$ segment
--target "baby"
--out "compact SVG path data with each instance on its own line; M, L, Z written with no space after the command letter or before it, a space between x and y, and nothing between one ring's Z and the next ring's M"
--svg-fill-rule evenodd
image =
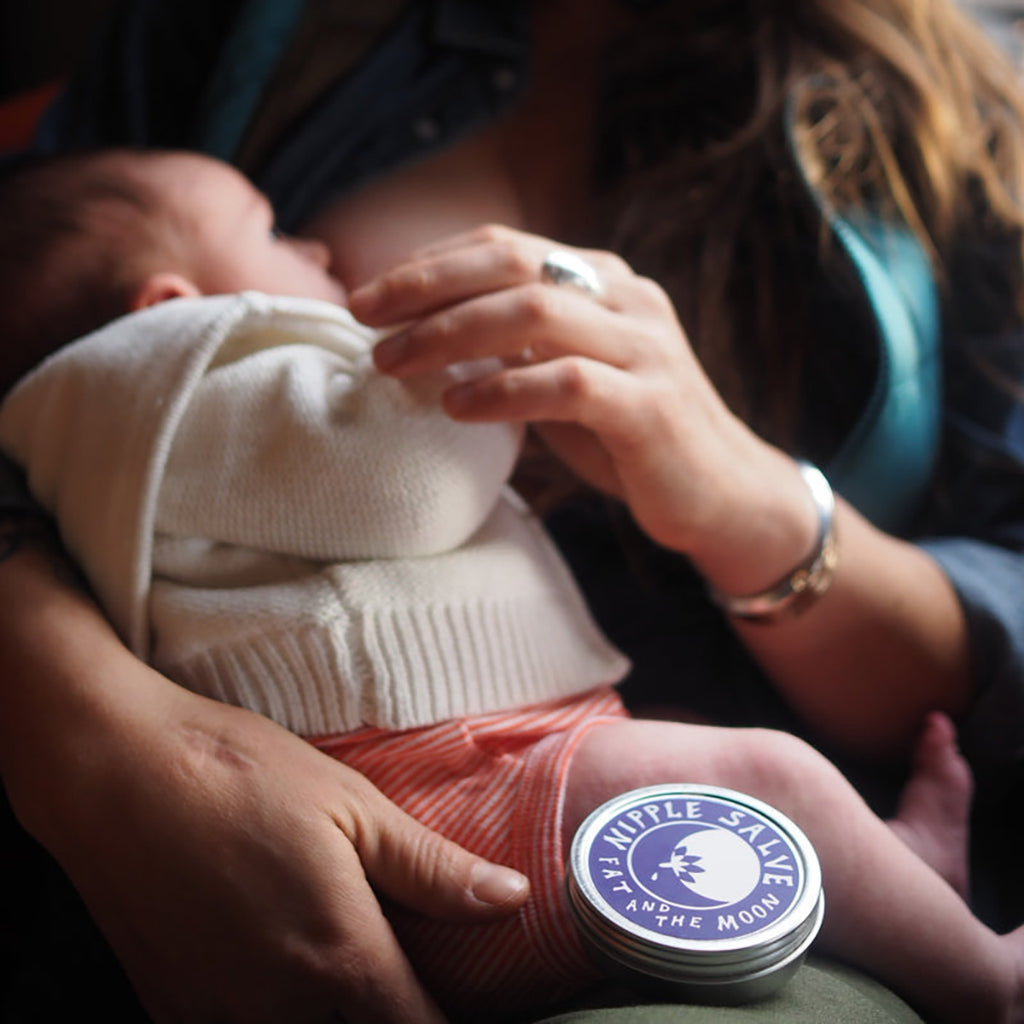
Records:
M865 805L838 771L809 747L787 734L628 718L613 689L629 665L600 633L551 541L507 483L518 454L520 433L510 426L455 424L440 410L439 395L456 380L487 366L459 367L409 384L377 374L371 357L376 335L349 316L320 244L279 236L268 202L228 165L185 153L112 151L27 164L0 181L0 223L15 224L0 253L8 285L0 385L26 374L0 408L0 445L25 468L33 493L50 510L109 617L135 652L190 689L264 713L356 768L421 821L489 859L515 866L531 879L531 898L518 916L490 926L456 926L392 911L391 920L418 972L449 1012L531 1008L583 989L598 976L580 944L564 897L564 856L575 829L594 807L625 790L667 781L726 786L756 796L791 817L811 839L821 860L828 907L819 946L881 978L934 1019L969 1022L1024 1020L1024 929L1000 938L977 921L956 891ZM948 726L938 719L924 738L931 771L914 781L926 800L957 772Z

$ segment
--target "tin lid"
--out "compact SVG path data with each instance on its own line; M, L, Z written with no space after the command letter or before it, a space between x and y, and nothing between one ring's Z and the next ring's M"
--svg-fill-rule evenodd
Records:
M807 837L781 812L745 794L717 787L675 784L644 788L626 793L597 808L578 829L571 848L567 884L570 905L581 931L595 948L624 966L667 980L725 983L774 971L803 955L821 925L823 902L819 862Z

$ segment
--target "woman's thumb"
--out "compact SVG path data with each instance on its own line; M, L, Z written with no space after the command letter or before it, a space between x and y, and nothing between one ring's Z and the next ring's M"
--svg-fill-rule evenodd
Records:
M362 829L357 844L364 869L369 879L378 890L407 907L439 919L465 921L505 916L522 905L529 895L529 880L517 871L492 863L467 851L424 826L385 799L383 807L376 807L371 829Z

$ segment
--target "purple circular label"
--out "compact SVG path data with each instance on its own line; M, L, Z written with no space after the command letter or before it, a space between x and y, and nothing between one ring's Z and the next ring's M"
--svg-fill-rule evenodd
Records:
M804 867L798 848L782 829L754 809L740 803L695 793L640 798L598 822L591 833L584 864L598 897L632 925L674 939L706 941L736 939L757 933L779 921L793 906L803 893Z

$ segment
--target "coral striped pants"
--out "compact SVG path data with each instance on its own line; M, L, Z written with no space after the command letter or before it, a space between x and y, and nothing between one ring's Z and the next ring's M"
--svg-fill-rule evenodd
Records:
M518 914L496 923L463 925L432 921L399 908L389 909L388 917L421 979L449 1013L457 1014L485 1008L522 1009L568 995L596 977L579 941L564 896L564 856L561 839L562 813L569 763L580 739L593 725L623 718L626 713L614 690L603 688L571 699L509 712L449 721L424 728L397 732L368 727L338 736L314 739L317 747L363 773L387 796L421 822L483 858L516 868L531 879L531 897Z

